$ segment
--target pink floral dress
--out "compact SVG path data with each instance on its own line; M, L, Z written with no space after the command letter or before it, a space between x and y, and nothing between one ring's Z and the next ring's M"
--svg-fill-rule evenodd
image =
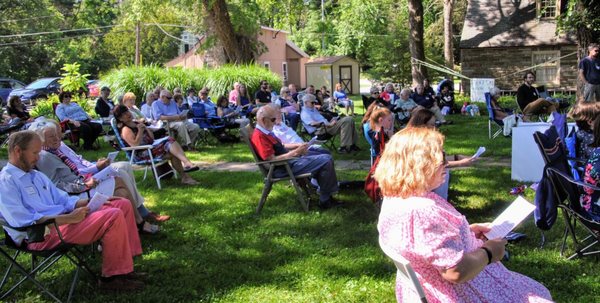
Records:
M466 253L472 252L482 246L483 241L476 238L464 216L445 200L433 192L424 197L398 198L384 198L378 224L379 242L386 252L400 255L409 261L417 275L429 302L551 302L551 295L544 286L532 279L506 269L501 262L490 264L472 280L458 284L453 284L443 279L439 271L456 266ZM402 279L396 279L396 294L398 302L419 302L418 297Z

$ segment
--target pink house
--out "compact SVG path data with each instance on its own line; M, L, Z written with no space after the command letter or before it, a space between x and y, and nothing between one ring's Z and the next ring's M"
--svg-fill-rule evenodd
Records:
M256 63L266 67L281 76L284 85L291 83L295 84L299 87L306 87L305 65L309 59L308 55L292 42L287 39L288 32L267 27L261 26L260 32L256 38L265 45L267 51L261 55L256 59ZM196 44L186 52L166 63L165 66L170 67L174 67L178 66L186 68L196 68L213 67L217 64L210 56L208 52L198 52L199 47L205 42L206 36L201 36Z

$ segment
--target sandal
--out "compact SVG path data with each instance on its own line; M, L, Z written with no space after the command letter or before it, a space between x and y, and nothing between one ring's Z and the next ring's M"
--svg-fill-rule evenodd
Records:
M184 172L186 172L186 173L195 171L199 170L199 167L195 165L191 166L184 167Z
M153 223L162 222L168 221L171 217L167 215L161 215L157 213L153 212L151 212L143 219L153 221Z
M160 227L157 225L152 224L146 221L141 222L143 223L138 224L138 229L140 234L148 234L153 235L157 234L160 230Z

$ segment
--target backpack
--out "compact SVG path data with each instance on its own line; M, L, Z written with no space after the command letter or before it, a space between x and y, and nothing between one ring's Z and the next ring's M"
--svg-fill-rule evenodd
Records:
M373 176L377 167L377 166L385 147L385 140L380 140L380 152L375 159L373 163L365 180L364 190L367 195L372 201L374 203L378 203L382 201L383 197L378 183ZM379 133L383 136L383 127Z

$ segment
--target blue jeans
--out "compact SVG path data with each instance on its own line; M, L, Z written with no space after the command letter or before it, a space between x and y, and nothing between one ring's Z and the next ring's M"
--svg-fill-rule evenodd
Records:
M306 155L290 161L290 166L293 174L298 175L307 173L311 173L312 177L316 179L320 189L320 201L327 201L332 195L338 191L338 183L332 157L328 154L313 154L309 155ZM279 178L287 176L287 173L283 167L280 167L275 170L274 175L275 177Z

